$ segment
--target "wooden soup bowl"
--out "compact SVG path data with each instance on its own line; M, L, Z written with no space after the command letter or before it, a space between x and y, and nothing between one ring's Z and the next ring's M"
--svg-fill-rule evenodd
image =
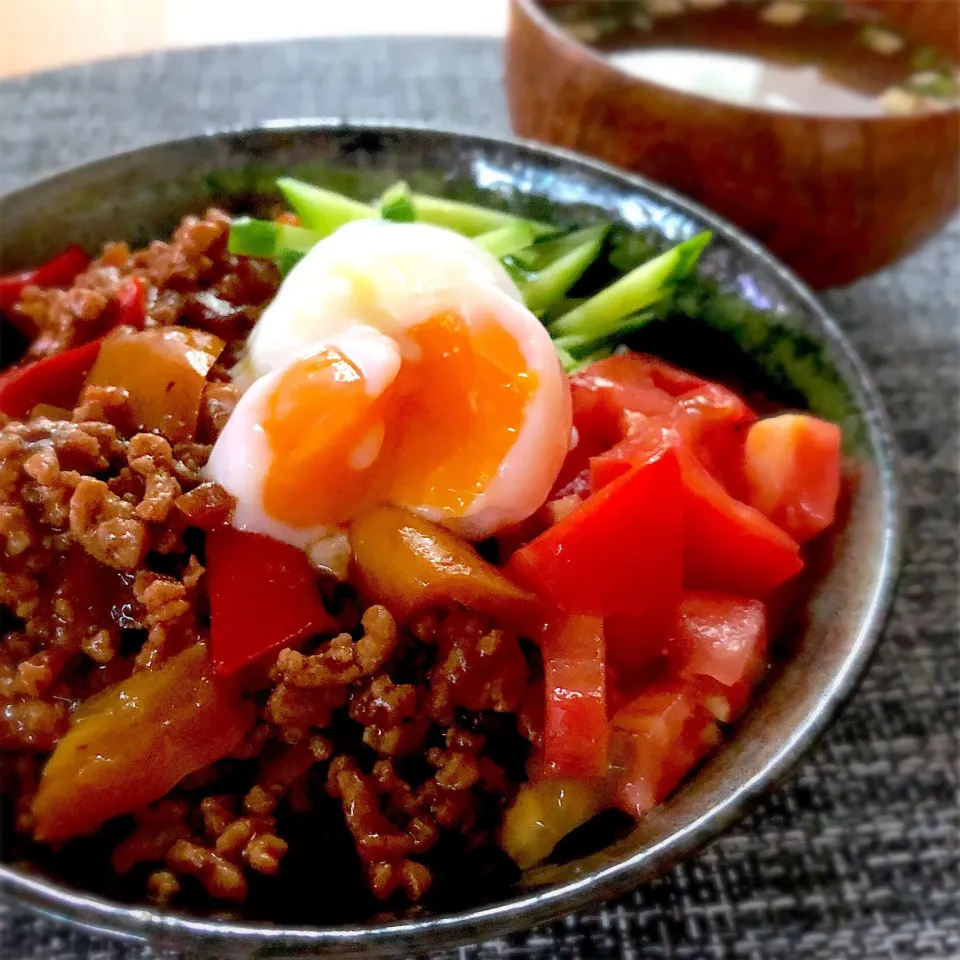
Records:
M960 108L875 117L819 116L737 105L682 92L629 75L555 24L534 0L511 0L511 17L506 49L507 90L513 125L519 135L587 153L669 185L741 225L817 288L849 283L917 249L945 225L960 204ZM847 0L883 10L887 24L915 40L935 45L960 59L960 0Z

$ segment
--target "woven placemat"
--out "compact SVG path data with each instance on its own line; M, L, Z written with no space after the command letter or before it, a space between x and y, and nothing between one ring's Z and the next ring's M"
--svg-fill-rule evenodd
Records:
M860 960L960 958L960 807L958 803L958 740L960 699L958 417L960 413L960 221L902 266L824 298L872 368L891 414L901 450L908 527L904 571L892 621L872 670L845 714L812 757L743 824L658 881L606 905L515 936L441 955L435 960L533 960L595 958L678 960ZM0 191L46 171L151 141L279 117L399 118L497 133L508 133L499 45L490 40L348 39L179 52L89 66L0 84ZM0 960L154 960L152 950L77 933L0 902Z

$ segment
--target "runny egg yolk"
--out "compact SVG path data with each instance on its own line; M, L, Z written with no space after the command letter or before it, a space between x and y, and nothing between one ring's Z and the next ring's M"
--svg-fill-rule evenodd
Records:
M347 521L369 502L389 502L435 513L438 517L463 515L473 501L487 489L516 440L538 382L515 338L495 320L468 323L454 311L443 311L403 331L402 360L395 378L381 389L371 389L360 367L333 344L288 365L269 394L262 426L272 456L263 482L263 509L274 521L298 529L339 525Z

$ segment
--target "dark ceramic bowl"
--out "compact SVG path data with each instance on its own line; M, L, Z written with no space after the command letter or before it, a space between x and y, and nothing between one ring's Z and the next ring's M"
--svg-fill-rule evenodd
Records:
M812 565L809 601L796 614L793 644L756 702L724 748L668 802L614 843L563 864L531 871L503 900L415 920L360 926L283 926L202 919L144 906L127 905L75 888L37 863L0 866L0 891L48 915L94 930L222 958L407 954L488 938L578 909L646 882L740 819L758 796L776 784L822 733L861 678L878 639L894 585L899 533L892 441L880 403L863 365L836 324L795 277L736 229L671 192L569 153L478 136L385 125L344 125L311 121L240 132L215 133L134 151L55 176L0 199L3 271L39 261L72 240L92 248L117 237L138 243L166 236L182 216L216 202L235 209L260 206L271 198L272 178L280 171L307 176L367 200L400 176L419 189L484 202L520 213L583 222L600 217L617 220L657 246L709 228L715 232L690 304L702 318L663 348L709 375L719 363L735 367L738 378L842 423L845 437L849 499L836 533Z

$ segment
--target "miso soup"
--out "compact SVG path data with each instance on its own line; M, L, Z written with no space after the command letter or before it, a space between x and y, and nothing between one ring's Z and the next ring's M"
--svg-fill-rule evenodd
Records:
M944 108L959 103L958 65L939 49L914 42L886 24L876 12L826 0L554 0L542 0L546 11L575 37L604 53L615 66L639 78L692 94L764 109L819 115L866 116Z

